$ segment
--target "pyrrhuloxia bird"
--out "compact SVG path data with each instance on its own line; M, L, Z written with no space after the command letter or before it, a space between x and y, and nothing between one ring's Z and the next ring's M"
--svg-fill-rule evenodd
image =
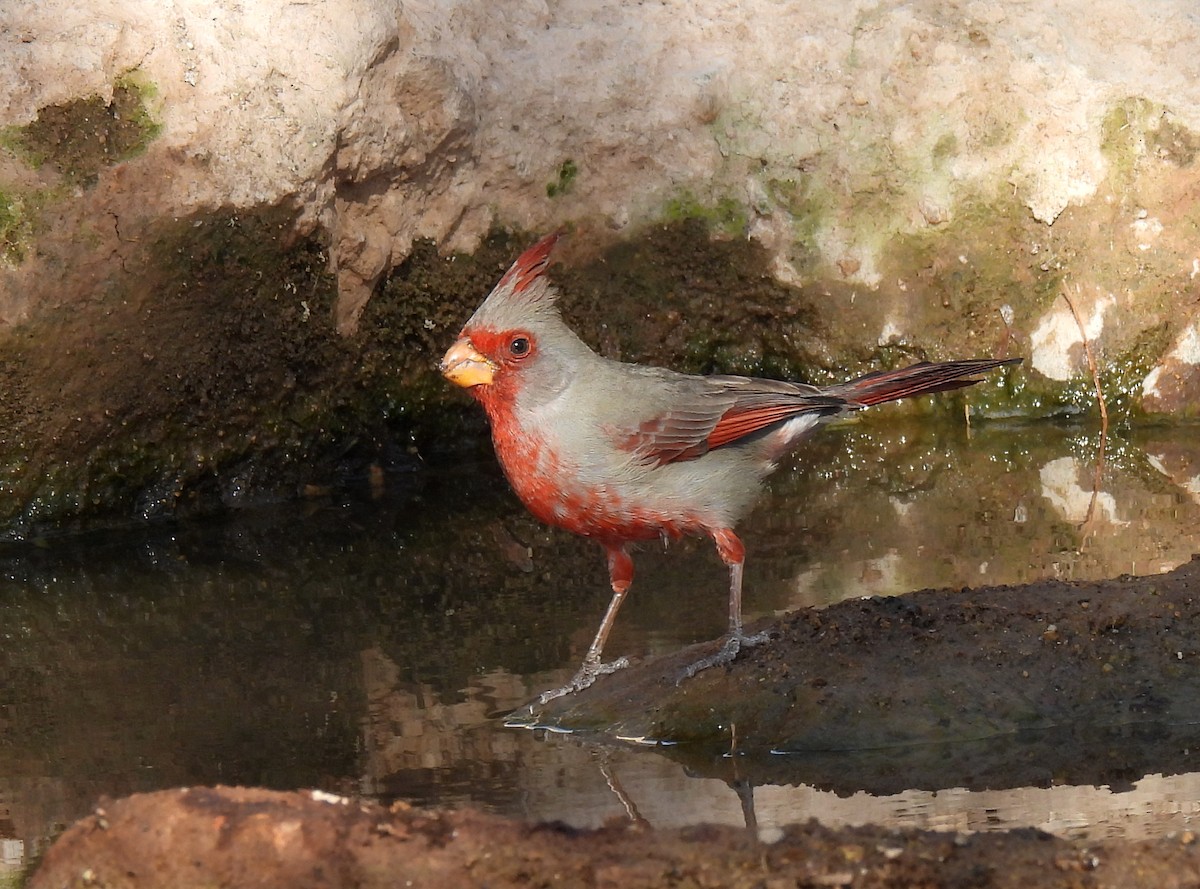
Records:
M968 377L1021 359L986 359L920 364L898 370L877 372L830 387L726 375L699 376L610 360L595 353L564 324L556 306L557 291L544 275L557 235L549 235L524 252L506 272L444 356L439 369L451 381L468 389L486 411L498 460L517 495L538 519L595 540L605 549L613 597L579 671L564 688L543 694L542 701L592 685L596 677L625 665L626 659L602 665L601 651L634 575L629 545L635 541L696 535L710 536L730 573L728 634L718 654L695 665L689 673L733 659L742 646L762 640L743 634L741 611L744 546L732 529L754 503L762 480L775 469L777 461L822 424L838 416L883 402L968 386L979 381Z

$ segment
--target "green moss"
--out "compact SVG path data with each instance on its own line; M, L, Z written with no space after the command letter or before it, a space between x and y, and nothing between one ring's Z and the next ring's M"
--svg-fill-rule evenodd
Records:
M1146 151L1146 133L1163 113L1163 106L1141 97L1128 97L1110 107L1101 124L1101 142L1100 149L1109 164L1109 182L1114 191L1125 190L1132 181L1138 161Z
M809 175L800 177L769 177L763 183L771 204L787 211L791 224L791 247L786 257L789 264L801 275L815 275L823 258L817 245L818 235L830 218L832 211L829 195L817 188L815 179Z
M556 179L546 185L547 196L553 198L564 195L570 192L572 188L579 171L575 162L568 158L561 163L556 173Z
M111 101L92 96L41 108L35 121L22 127L8 127L0 138L0 143L35 167L52 166L70 181L91 185L101 169L137 156L160 134L161 126L150 109L156 91L135 72L129 72L116 80Z
M950 220L941 226L896 235L888 243L880 263L886 280L904 279L909 293L905 300L911 310L906 327L920 332L924 341L940 343L943 349L957 354L971 346L973 351L996 348L1010 336L998 309L1007 303L1016 318L1033 318L1060 293L1062 272L1048 247L1032 252L1029 246L1044 239L1044 233L1017 199L1009 194L994 198L978 195L958 203Z
M1086 367L1065 383L1043 377L1027 367L1006 369L1002 377L989 375L996 382L971 388L966 393L974 415L1044 417L1085 420L1097 423L1100 415L1095 385L1091 372ZM1144 417L1139 405L1142 382L1170 342L1169 327L1164 324L1145 330L1134 343L1114 356L1105 358L1099 365L1100 381L1110 422L1117 427L1124 427Z
M1154 155L1179 167L1185 167L1193 165L1200 150L1200 134L1187 128L1164 113L1160 119L1157 127L1148 134L1148 146Z
M12 263L18 263L23 259L31 227L25 201L22 197L0 189L0 259Z
M1100 366L1101 385L1110 418L1127 421L1141 417L1140 400L1143 381L1171 345L1173 338L1170 324L1164 323L1142 330L1134 342L1115 356L1107 357ZM1080 380L1073 380L1069 387L1072 396L1080 409L1097 416L1099 412L1094 385L1090 372L1085 372Z
M953 133L944 133L936 142L933 147L931 154L934 162L939 165L954 157L958 152L958 137Z
M693 220L700 221L710 230L729 236L743 235L748 225L748 217L745 209L740 202L731 197L721 197L710 203L703 202L690 190L682 189L667 201L658 215L664 223L673 224Z

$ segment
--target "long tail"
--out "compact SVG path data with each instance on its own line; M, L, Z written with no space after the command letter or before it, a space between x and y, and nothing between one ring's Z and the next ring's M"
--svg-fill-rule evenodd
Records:
M924 362L900 369L874 372L825 389L826 394L841 397L858 404L868 406L911 397L963 388L982 381L970 377L975 374L986 372L1007 365L1021 363L1021 358L976 359L936 363Z

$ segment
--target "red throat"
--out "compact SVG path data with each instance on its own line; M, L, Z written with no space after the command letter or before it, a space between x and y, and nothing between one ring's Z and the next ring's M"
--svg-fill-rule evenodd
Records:
M472 387L469 391L484 408L494 426L502 414L510 410L518 392L522 375L536 359L532 355L519 365L512 365L504 358L507 345L514 331L470 330L467 335L474 347L482 354L494 362L497 367L491 384Z

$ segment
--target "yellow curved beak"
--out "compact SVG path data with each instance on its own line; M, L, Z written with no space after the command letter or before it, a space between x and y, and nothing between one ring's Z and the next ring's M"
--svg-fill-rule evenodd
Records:
M477 351L467 337L462 337L453 344L444 356L439 366L440 371L446 379L465 388L491 384L497 367Z

